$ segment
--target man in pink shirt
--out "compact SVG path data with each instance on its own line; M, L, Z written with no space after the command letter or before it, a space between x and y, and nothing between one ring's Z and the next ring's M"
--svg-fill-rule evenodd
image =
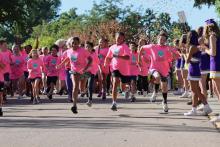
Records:
M149 71L151 75L155 78L155 89L153 94L151 98L151 101L154 102L156 101L157 94L159 89L159 84L161 83L162 94L163 96L163 101L162 103L164 112L166 113L168 112L167 97L168 88L167 87L167 77L169 73L170 68L170 64L173 60L175 57L176 53L173 52L173 48L169 46L166 46L166 42L168 37L166 33L167 32L161 31L159 35L158 36L158 44L152 44L143 46L140 53L141 54L143 54L144 51L147 55L149 55L151 60L150 71Z
M112 45L109 49L108 53L105 59L104 66L110 65L112 71L113 81L113 90L112 88L113 101L111 109L114 111L117 111L117 107L116 103L117 97L117 88L120 83L120 79L123 84L130 82L129 81L129 77L128 77L130 74L129 64L130 54L130 50L128 46L124 43L125 39L125 34L121 32L120 32L116 34L116 44Z

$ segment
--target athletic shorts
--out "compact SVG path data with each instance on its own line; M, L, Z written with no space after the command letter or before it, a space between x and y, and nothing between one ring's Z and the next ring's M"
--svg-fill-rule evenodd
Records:
M52 82L55 86L58 79L58 77L56 76L47 76L47 83L48 87Z
M0 92L3 92L4 90L4 82L0 81Z
M24 75L25 79L28 79L29 73L30 72L24 71Z
M168 81L167 77L162 76L159 72L155 70L151 70L150 73L154 78L160 77L161 81L163 82L167 82Z
M137 76L130 76L129 79L130 77L130 81L137 81Z
M120 78L120 79L122 83L129 83L130 81L130 77L129 76L125 76L120 73L119 70L115 70L112 72L112 76L115 77Z

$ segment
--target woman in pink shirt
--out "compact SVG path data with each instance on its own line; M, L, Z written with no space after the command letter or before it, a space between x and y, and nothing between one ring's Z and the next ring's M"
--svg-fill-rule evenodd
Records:
M163 100L162 104L164 112L167 113L169 108L168 109L167 100L167 94L168 90L167 85L167 77L169 73L170 68L170 64L175 57L176 59L177 54L174 51L172 47L168 46L166 46L166 42L168 37L166 33L167 32L161 31L159 35L158 36L158 44L153 44L147 45L142 47L140 55L144 51L150 56L151 60L150 72L151 74L155 79L155 90L151 98L151 101L154 102L156 101L157 94L159 89L159 85L161 81L161 86L163 98Z
M104 67L104 64L105 58L107 55L109 49L108 46L108 40L105 38L101 38L99 41L99 45L95 48L96 52L96 53L98 56L100 62L99 67L98 75L100 91L99 92L98 97L102 97L103 101L104 100L106 99L107 83L107 76L109 73L109 66Z
M56 67L59 63L59 59L57 55L58 51L59 51L59 47L56 45L52 45L50 48L50 53L51 53L46 59L45 63L45 67L47 71L47 96L51 101L52 99L53 91L56 85L58 78L59 71Z
M14 96L14 93L17 89L18 91L18 95L19 93L18 99L21 99L23 95L24 83L24 70L23 70L25 65L25 61L24 57L20 54L20 46L18 45L13 45L12 49L13 53L13 55L11 57L11 71L10 78L12 82L12 96Z
M31 82L32 86L33 98L33 104L35 104L39 103L39 97L40 83L42 75L42 73L44 70L44 65L43 61L39 58L38 51L35 49L34 48L31 52L31 59L29 59L27 63L27 67L29 72L29 77L28 77Z
M85 74L92 62L92 58L90 57L90 53L86 50L85 49L80 47L80 40L78 37L75 37L71 38L70 42L72 46L72 49L68 50L67 54L67 58L65 58L61 64L56 67L59 69L61 68L63 64L70 62L72 75L71 75L73 83L73 104L71 111L75 114L77 114L78 113L77 108L77 102L78 98L79 86L80 81L84 79L86 75L87 74Z
M3 99L4 85L4 71L5 65L3 60L3 56L1 52L0 53L0 117L4 116L3 115L2 107L3 105Z
M129 81L130 72L129 68L130 50L128 46L124 43L125 41L125 34L122 32L118 32L120 33L116 33L116 44L112 45L109 49L108 53L105 59L104 65L105 67L109 65L110 64L112 72L113 80L113 86L112 93L113 97L112 98L113 100L111 109L114 111L117 111L117 106L116 102L117 98L117 88L120 83L120 79L123 84L130 82Z

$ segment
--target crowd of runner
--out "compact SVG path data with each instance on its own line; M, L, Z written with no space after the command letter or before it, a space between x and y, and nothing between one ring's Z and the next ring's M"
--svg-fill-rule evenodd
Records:
M146 38L142 37L138 42L133 41L125 42L126 34L122 32L115 33L115 44L110 45L107 38L103 37L99 39L97 47L92 41L81 42L79 37L71 37L67 40L61 39L57 40L50 48L44 47L39 49L37 44L33 49L31 45L23 47L19 44L14 44L10 50L5 39L0 40L0 116L3 116L3 104L7 103L7 98L17 96L18 99L22 99L25 95L30 98L31 103L36 104L40 104L40 94L47 95L48 99L53 101L53 94L61 95L66 94L69 101L73 103L71 110L74 114L78 113L77 104L78 97L88 96L87 106L92 107L93 93L98 93L97 97L105 100L107 95L112 95L112 101L111 110L117 111L117 100L119 93L132 102L135 102L137 93L145 97L152 91L150 98L151 103L155 103L160 91L162 94L162 108L165 113L169 112L168 101L168 78L170 74L175 72L172 69L175 63L176 82L174 95L180 95L180 98L189 98L188 105L192 105L192 109L183 114L186 116L196 116L200 110L203 116L212 113L212 110L208 103L210 97L215 96L220 99L220 30L217 24L213 19L209 19L205 23L204 27L199 27L196 31L192 30L178 38L175 39L172 46L168 46L167 42L169 35L165 31L161 31L158 35L156 44L154 44ZM220 116L210 120L214 122L220 121Z

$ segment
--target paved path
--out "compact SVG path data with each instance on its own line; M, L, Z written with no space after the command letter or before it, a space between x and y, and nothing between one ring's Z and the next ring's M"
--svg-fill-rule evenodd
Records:
M183 113L189 110L191 107L186 105L187 100L178 98L171 95L169 97L169 104L170 110L169 114L163 114L161 108L160 97L156 103L152 104L145 98L140 98L139 96L137 103L130 103L129 101L122 98L119 101L119 110L113 113L110 109L111 103L110 99L104 102L96 98L91 109L84 104L86 102L85 98L80 100L79 113L75 116L70 110L71 104L66 102L63 97L55 97L54 103L50 103L47 99L43 100L44 103L39 105L32 105L28 104L28 100L21 100L19 101L14 99L10 100L8 105L3 109L5 110L4 117L0 119L0 147L69 147L67 146L75 147L121 147L136 147L155 147L159 146L168 147L189 147L187 146L194 147L220 147L220 133L213 125L208 122L208 117L201 116L191 117L184 117ZM214 110L214 112L220 112L220 105L215 98L210 100L210 103Z

